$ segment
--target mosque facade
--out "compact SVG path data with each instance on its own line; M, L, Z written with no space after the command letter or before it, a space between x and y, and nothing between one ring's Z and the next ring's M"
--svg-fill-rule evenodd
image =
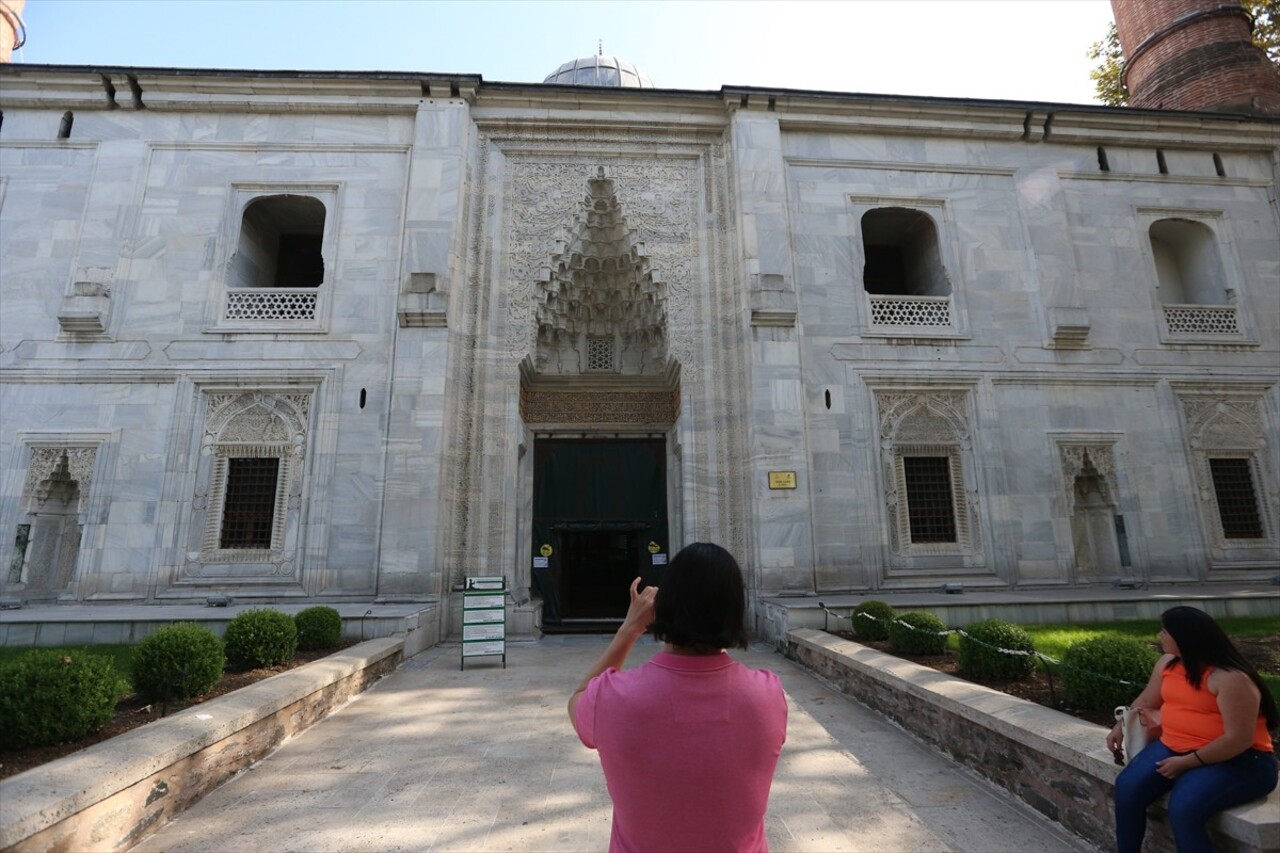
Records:
M1280 565L1280 222L1277 211L1280 124L1260 115L722 87L716 92L658 89L630 63L600 55L562 65L543 84L491 83L470 75L9 66L0 71L0 526L7 541L3 595L26 601L176 603L229 594L242 601L438 602L446 631L466 576L504 575L523 625L534 629L621 617L631 577L659 578L669 556L690 540L720 541L743 562L753 600L893 590L1266 582Z

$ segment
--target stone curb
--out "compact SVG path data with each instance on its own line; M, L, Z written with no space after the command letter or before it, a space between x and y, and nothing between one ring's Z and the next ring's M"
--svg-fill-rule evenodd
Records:
M797 629L788 632L785 654L835 684L843 692L884 715L1007 790L1069 830L1106 850L1113 847L1111 797L1118 768L1104 745L1105 728L1019 698L999 692L817 630ZM1237 851L1276 851L1280 845L1280 789L1263 800L1223 812L1210 824L1221 849ZM1151 851L1172 851L1174 847L1160 805L1152 808L1148 845Z
M338 653L189 708L0 782L0 851L71 849L80 851L127 849L206 793L269 753L283 741L319 721L402 662L404 639L371 639Z

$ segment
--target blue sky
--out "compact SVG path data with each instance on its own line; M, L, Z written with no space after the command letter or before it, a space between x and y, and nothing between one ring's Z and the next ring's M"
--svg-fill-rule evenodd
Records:
M1108 0L786 0L685 0L541 2L537 0L434 0L26 0L27 42L13 61L31 63L310 70L323 69L476 73L491 81L540 81L564 61L596 52L602 39L605 52L631 60L660 87L708 90L734 85L854 92L1093 103L1087 46L1104 35L1112 14Z

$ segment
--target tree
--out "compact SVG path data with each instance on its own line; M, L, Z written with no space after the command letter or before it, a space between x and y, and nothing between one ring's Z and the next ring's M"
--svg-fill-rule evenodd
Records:
M1128 104L1129 94L1124 81L1124 60L1115 24L1111 23L1104 39L1090 45L1087 56L1096 63L1089 77L1094 81L1097 100L1109 106L1123 106ZM1252 40L1275 66L1280 70L1280 0L1240 0L1240 4L1253 19Z

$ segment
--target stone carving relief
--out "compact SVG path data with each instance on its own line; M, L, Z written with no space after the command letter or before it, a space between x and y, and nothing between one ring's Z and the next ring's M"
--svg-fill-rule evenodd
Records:
M521 388L521 414L527 424L565 423L580 424L614 424L668 426L676 421L679 411L679 391L587 391L563 392Z
M666 365L666 286L647 258L646 245L629 225L611 180L604 177L604 168L597 169L597 177L587 180L587 193L567 230L569 241L557 239L553 255L538 273L535 295L537 339L534 367L540 373L582 373L592 370L630 374L658 373Z
M49 497L50 489L57 471L64 467L68 478L77 484L79 493L78 512L86 511L97 454L97 446L84 447L32 447L23 494L27 511L36 511Z
M615 274L614 283L634 301L633 333L648 327L649 347L653 347L653 327L665 318L669 326L665 345L669 353L687 365L692 349L689 286L699 248L693 231L696 191L694 164L681 161L611 162L604 166L585 163L513 161L509 163L509 202L507 206L507 277L504 295L507 313L507 349L514 362L538 350L544 329L555 329L554 312L547 312L546 297L556 292L567 274L572 283L574 253L587 257L612 254L632 267Z
M1059 445L1060 463L1063 471L1067 512L1070 523L1076 579L1085 581L1106 579L1121 574L1124 566L1116 526L1116 510L1119 500L1113 444L1107 443L1064 443Z
M1092 478L1097 477L1100 481L1103 498L1108 505L1114 506L1118 504L1119 491L1117 485L1113 449L1111 444L1062 444L1059 449L1066 491L1068 515L1074 512L1078 489L1077 484L1081 477Z

